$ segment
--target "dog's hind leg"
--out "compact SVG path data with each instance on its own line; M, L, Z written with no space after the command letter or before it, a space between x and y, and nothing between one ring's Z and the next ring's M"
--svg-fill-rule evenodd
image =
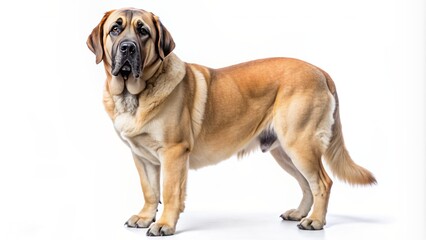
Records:
M308 217L301 220L298 226L300 229L313 230L321 230L326 223L326 215L332 182L331 180L325 171L321 161L321 155L317 154L304 143L301 143L291 147L288 151L293 160L295 166L304 176L309 184L313 197L314 202L312 211Z
M298 182L302 190L303 196L301 201L297 209L291 209L280 215L280 217L285 220L300 221L302 218L307 216L312 206L313 202L313 198L311 190L309 184L305 178L294 165L290 158L282 148L281 146L270 151L272 155L280 166L288 173L295 178Z
M321 158L326 148L328 136L331 136L331 128L333 121L332 115L334 108L331 96L320 91L316 91L311 95L306 94L298 95L294 95L289 99L281 104L277 109L274 118L274 128L282 147L288 155L297 170L303 175L310 187L313 197L313 207L309 216L300 220L299 229L316 230L322 229L326 222L326 215L332 182L323 167Z

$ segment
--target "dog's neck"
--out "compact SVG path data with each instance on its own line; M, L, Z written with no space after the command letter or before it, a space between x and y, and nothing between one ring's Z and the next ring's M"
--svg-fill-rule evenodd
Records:
M129 113L134 115L140 107L142 112L151 110L155 107L162 103L181 81L185 75L185 63L172 53L162 61L153 63L160 67L153 67L150 69L156 69L151 71L151 77L146 79L146 87L140 94L132 94L125 88L121 94L112 96L115 106L115 114Z
M140 94L147 89L145 88L141 93L135 94L130 93L125 86L122 93L118 95L112 96L115 104L115 110L116 114L129 113L133 116L136 112L138 107L139 107L139 103L138 99ZM144 70L141 78L137 79L137 81L143 81L150 84L150 88L153 88L155 84L155 79L157 79L159 75L165 71L165 69L168 65L168 58L164 59L165 60L158 59L154 62L148 64ZM166 65L165 63L166 60Z
M154 62L152 63L148 63L144 68L144 70L141 77L140 76L140 81L149 81L150 79L158 77L163 71L164 66L164 62L166 59L163 60L159 58Z
M135 136L140 134L142 128L152 119L153 119L162 108L170 95L184 78L186 73L185 63L172 53L164 59L161 72L147 81L146 89L140 93L136 95L130 93L126 90L122 93L115 96L111 96L113 100L113 114L114 124L117 130L118 131L127 136Z
M153 75L146 82L147 85L145 89L141 94L143 98L148 97L151 92L155 92L156 97L162 96L164 97L168 95L180 82L184 78L185 74L185 63L181 60L173 53L171 53L162 61L161 61L160 65Z

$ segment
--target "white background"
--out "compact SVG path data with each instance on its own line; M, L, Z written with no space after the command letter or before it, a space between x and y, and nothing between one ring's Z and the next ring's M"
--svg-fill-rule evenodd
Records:
M277 217L287 209L296 207L301 196L297 183L281 169L268 154L256 153L243 160L232 159L219 165L191 172L189 176L187 207L177 226L177 234L169 239L425 239L425 84L425 2L420 0L376 0L341 1L337 0L235 1L216 0L206 1L187 0L173 1L14 1L1 7L1 11L0 142L0 239L145 239L145 230L129 230L122 226L130 215L137 213L143 202L137 174L129 151L116 135L101 102L105 74L102 65L95 65L95 57L86 46L86 38L107 10L128 6L146 9L157 14L173 36L177 46L174 52L183 60L213 67L220 67L258 58L281 56L300 58L326 70L336 82L341 104L341 115L347 146L356 162L372 171L378 179L378 185L371 187L351 187L336 180L332 190L327 225L324 231L309 232L297 230L295 222L283 222Z

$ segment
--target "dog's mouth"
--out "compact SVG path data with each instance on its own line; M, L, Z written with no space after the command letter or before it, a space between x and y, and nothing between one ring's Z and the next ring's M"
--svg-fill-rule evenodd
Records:
M112 71L111 70L112 75L116 76L120 76L119 75L125 80L127 80L132 76L137 79L138 78L140 77L139 62L140 61L132 62L134 61L130 62L129 60L125 60L120 64L113 64Z
M119 74L124 78L122 79L127 80L132 71L132 68L129 62L127 60L123 65L119 71Z

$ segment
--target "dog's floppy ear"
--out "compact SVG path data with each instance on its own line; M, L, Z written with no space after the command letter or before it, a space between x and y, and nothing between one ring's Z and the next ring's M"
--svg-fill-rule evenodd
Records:
M156 43L157 52L162 60L168 55L172 52L175 47L175 44L171 35L161 22L158 17L153 14L154 23L156 27L157 32L157 36Z
M102 41L103 35L103 25L107 19L108 17L114 10L105 13L99 24L93 29L86 42L86 43L88 47L96 56L96 64L100 63L102 61L104 53L103 46L103 39Z

